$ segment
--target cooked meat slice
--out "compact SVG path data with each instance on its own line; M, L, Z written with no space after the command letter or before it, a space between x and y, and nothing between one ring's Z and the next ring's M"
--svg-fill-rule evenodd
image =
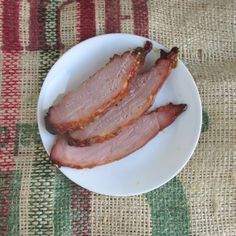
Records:
M60 166L65 166L75 168L90 168L101 165L109 163L120 159L140 148L144 145L160 131L168 126L188 107L184 104L175 105L171 104L167 104L169 105L163 106L148 114L142 116L125 130L115 137L102 143L97 143L90 146L84 147L80 147L70 146L67 142L66 138L62 137L63 136L59 137L53 147L50 155L52 162Z
M136 76L137 72L144 62L147 53L151 50L152 46L151 42L147 41L142 49L139 47L132 51L123 53L121 56L117 55L113 56L109 63L84 82L76 89L70 92L66 95L55 105L49 108L48 113L45 118L46 126L47 130L52 133L62 134L70 130L83 127L105 112L106 112L108 108L114 105L125 96L128 94L128 86L131 80Z
M172 48L170 52L166 53L162 52L160 57L149 71L146 72L137 76L137 79L133 80L130 87L129 95L127 96L115 106L110 108L111 109L102 116L91 123L83 129L78 129L69 133L69 144L79 146L85 146L90 145L97 142L102 142L105 140L112 138L147 111L153 103L156 94L170 74L171 70L175 64L177 59L178 48Z

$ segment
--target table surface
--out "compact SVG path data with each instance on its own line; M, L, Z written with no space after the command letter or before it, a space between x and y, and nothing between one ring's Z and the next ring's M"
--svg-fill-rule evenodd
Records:
M139 235L236 235L236 167L235 163L236 151L236 5L234 0L197 1L169 0L150 1L140 0L80 0L58 0L44 1L24 0L20 1L0 0L0 175L0 235L7 235L115 235L126 236ZM63 53L74 45L92 36L114 32L131 33L148 37L170 48L177 45L180 49L180 56L191 72L199 89L203 105L203 121L202 132L198 146L191 160L178 176L162 187L147 194L130 197L112 197L95 194L73 184L52 165L41 143L36 122L36 109L39 92L48 70Z

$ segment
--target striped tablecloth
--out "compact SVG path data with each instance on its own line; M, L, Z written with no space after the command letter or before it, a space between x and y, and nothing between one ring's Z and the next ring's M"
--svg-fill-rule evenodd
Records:
M164 235L168 236L177 235L181 236L194 235L236 235L236 167L235 162L236 152L236 0L154 0L148 1L140 0L0 0L0 177L0 235L69 235L118 235L123 236ZM180 174L163 187L147 194L131 197L111 197L95 194L75 185L65 177L51 164L39 138L36 120L36 109L39 92L47 72L60 55L75 44L93 36L112 32L123 32L146 36L168 47L177 46L181 49L180 56L192 73L199 89L203 104L203 126L199 144L191 160Z

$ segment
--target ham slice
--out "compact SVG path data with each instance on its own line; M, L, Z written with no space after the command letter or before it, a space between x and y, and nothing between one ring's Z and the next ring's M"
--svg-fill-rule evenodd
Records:
M115 137L102 143L97 143L90 146L80 147L70 146L67 142L66 138L61 136L58 138L52 149L50 157L52 162L60 166L65 166L75 168L90 168L101 165L109 163L120 159L140 148L144 145L159 132L168 126L186 109L187 105L184 104L174 105L170 103L170 104L163 106L148 114L142 116L130 126Z
M101 69L88 79L81 84L78 88L64 96L57 104L49 108L48 113L45 118L46 127L48 131L54 134L62 134L68 131L78 128L83 128L97 117L106 112L108 108L114 105L125 96L128 94L128 86L132 79L136 76L137 72L144 62L147 53L151 50L152 46L151 42L147 41L142 49L139 47L134 50L126 52L121 55L114 55L110 62L106 64L106 66Z
M175 47L168 53L161 51L161 56L150 70L142 74L139 74L136 79L131 82L130 90L128 95L114 107L110 108L110 110L98 119L91 123L83 129L78 129L69 133L69 144L79 146L85 146L90 145L97 142L102 142L115 136L130 124L138 118L148 110L152 105L155 98L156 94L163 84L168 77L173 67L176 63L178 51L178 48Z

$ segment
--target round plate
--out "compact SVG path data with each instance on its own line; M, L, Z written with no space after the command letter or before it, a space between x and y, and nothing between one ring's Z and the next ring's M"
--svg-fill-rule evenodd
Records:
M201 128L202 114L200 97L194 81L190 73L183 63L179 60L177 68L173 70L158 95L152 108L169 103L186 103L189 107L184 113L179 116L173 124L160 133L140 149L123 159L109 164L90 169L77 170L72 168L62 167L60 169L64 175L77 184L89 190L103 194L117 196L127 196L139 194L147 192L159 187L171 179L180 172L190 158L197 144L200 134ZM60 95L64 94L72 89L86 79L100 68L115 54L120 54L125 51L129 50L138 46L143 46L147 38L128 34L109 34L92 38L82 42L69 50L58 60L48 73L41 90L38 103L38 126L43 144L48 154L49 154L56 137L47 132L45 128L44 117L49 107L53 105ZM148 68L152 65L159 55L159 48L165 49L163 46L153 41L154 50L148 54L144 68Z

